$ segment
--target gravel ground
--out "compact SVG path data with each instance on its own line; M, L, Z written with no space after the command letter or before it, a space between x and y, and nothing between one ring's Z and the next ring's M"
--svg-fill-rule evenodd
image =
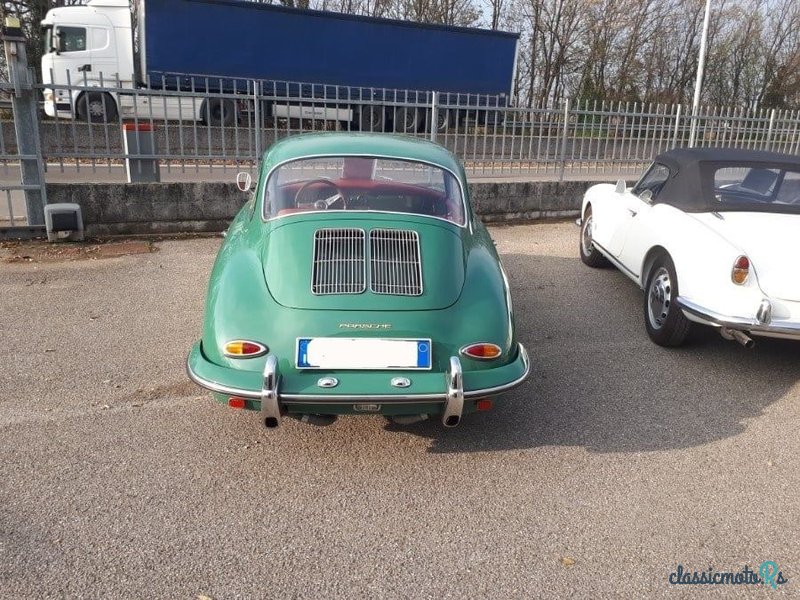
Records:
M702 330L684 350L666 350L649 343L643 328L640 290L616 270L589 270L577 259L577 229L568 223L492 228L511 280L520 337L531 352L535 370L526 384L496 403L493 412L468 416L456 430L444 430L436 420L399 428L378 417L347 417L324 429L289 421L276 432L262 431L255 415L220 407L184 377L184 356L199 332L206 282L219 239L157 242L157 252L96 260L0 263L0 591L4 598L83 597L118 598L376 598L689 597L701 591L718 597L796 595L800 585L800 469L799 344L761 339L751 352ZM667 578L679 563L692 570L736 570L774 559L789 581L775 592L760 586L671 587Z

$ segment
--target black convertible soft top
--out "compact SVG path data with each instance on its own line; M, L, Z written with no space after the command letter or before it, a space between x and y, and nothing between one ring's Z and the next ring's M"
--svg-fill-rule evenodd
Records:
M730 210L732 207L723 207L715 198L714 179L716 171L721 168L758 168L796 171L800 171L800 156L763 151L727 148L680 148L670 150L657 156L654 162L669 167L670 175L657 195L656 202L669 204L687 212L707 212L719 210ZM770 210L768 205L761 204L757 210ZM747 206L741 206L738 210L745 210Z

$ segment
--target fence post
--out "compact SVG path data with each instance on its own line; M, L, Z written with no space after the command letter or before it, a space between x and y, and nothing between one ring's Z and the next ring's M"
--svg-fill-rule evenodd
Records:
M14 86L14 95L11 97L23 190L25 198L28 226L44 225L44 205L46 201L46 193L44 185L44 169L41 151L38 123L38 110L33 83L32 72L28 67L25 37L22 32L19 19L15 17L7 16L2 31L2 36L10 81Z
M430 142L436 142L437 125L438 117L439 92L434 91L432 94L431 110L430 127Z
M260 82L254 80L253 94L254 110L254 114L255 158L255 162L256 168L260 164L261 156L261 141L262 129L260 105L260 93L259 95Z
M766 137L765 150L769 150L772 139L774 125L776 113L776 109L773 108L771 111L770 116L767 135Z
M566 157L566 148L568 132L569 119L570 99L567 97L564 102L564 119L560 153L560 159L559 182L563 182L564 178Z

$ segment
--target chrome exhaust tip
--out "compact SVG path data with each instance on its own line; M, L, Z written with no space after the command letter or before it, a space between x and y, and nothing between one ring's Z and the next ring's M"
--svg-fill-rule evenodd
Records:
M726 328L721 328L720 333L723 338L737 342L747 349L752 349L756 342L748 335L742 331Z

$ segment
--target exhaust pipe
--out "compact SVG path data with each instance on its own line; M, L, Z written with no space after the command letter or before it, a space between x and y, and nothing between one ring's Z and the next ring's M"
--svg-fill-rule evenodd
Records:
M288 415L304 423L322 427L332 425L337 419L337 415L306 414L300 415Z
M416 415L394 415L390 417L392 422L396 424L403 425L408 425L412 424L428 419L428 414L420 414Z
M726 328L721 328L720 332L723 338L735 341L739 343L745 348L750 349L754 347L755 343L753 339L745 333L743 331Z

